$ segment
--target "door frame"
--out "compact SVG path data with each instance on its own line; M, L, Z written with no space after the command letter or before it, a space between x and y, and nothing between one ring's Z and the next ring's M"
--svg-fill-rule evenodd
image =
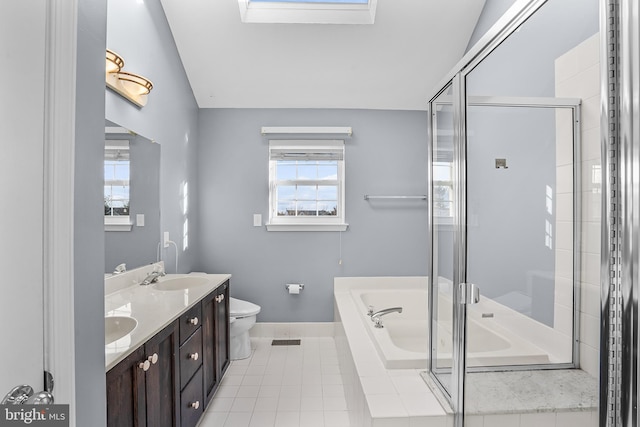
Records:
M76 96L77 24L78 0L47 0L46 27L46 55L43 75L45 83L44 106L44 147L43 254L44 365L45 369L53 374L55 385L53 392L56 403L68 403L70 407L70 425L75 427L75 334L74 301L74 171Z

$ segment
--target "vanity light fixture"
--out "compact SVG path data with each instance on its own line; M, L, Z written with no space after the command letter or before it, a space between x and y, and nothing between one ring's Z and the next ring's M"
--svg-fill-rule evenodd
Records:
M121 71L124 66L124 62L123 58L113 51L106 49L106 86L134 104L140 107L146 106L147 100L147 96L153 88L152 82L146 78L137 74Z
M111 50L107 49L106 52L106 74L112 73L116 73L120 71L124 66L124 61L121 56L120 56L115 52Z

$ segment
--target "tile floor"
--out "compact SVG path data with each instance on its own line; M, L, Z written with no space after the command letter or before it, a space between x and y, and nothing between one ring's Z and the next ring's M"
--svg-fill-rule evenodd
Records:
M213 400L199 423L199 427L346 427L350 426L342 380L335 343L333 337L303 338L300 346L271 346L272 338L251 338L253 350L251 358L232 362Z

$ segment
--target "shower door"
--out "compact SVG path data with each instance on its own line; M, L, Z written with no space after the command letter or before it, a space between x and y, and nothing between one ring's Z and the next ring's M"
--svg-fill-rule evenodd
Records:
M547 370L551 368L572 368L577 365L578 349L573 338L577 333L577 321L574 311L580 274L574 248L579 247L576 215L580 202L577 187L579 170L578 129L580 115L578 100L551 98L487 98L467 97L466 112L465 177L465 219L464 282L479 287L481 298L477 304L466 305L466 338L464 396L465 419L496 414L508 421L505 414L513 410L524 413L536 412L549 407L546 395L531 392L544 383L563 385L562 375Z
M432 142L430 153L430 215L432 235L432 256L430 268L431 291L429 300L431 317L430 330L430 371L440 389L451 399L453 392L452 374L454 341L453 330L453 304L452 300L454 276L454 215L456 211L454 187L457 174L456 163L454 159L454 115L452 99L453 88L450 82L431 104L430 123Z

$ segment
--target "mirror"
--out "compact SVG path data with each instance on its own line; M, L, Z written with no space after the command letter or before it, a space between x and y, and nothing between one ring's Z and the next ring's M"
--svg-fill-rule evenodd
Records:
M159 144L132 131L105 119L105 188L104 192L105 202L105 273L112 273L119 264L126 263L128 269L148 264L156 261L158 244L160 240L160 162L161 150ZM125 159L121 162L113 162L114 158ZM125 155L118 155L121 150Z

